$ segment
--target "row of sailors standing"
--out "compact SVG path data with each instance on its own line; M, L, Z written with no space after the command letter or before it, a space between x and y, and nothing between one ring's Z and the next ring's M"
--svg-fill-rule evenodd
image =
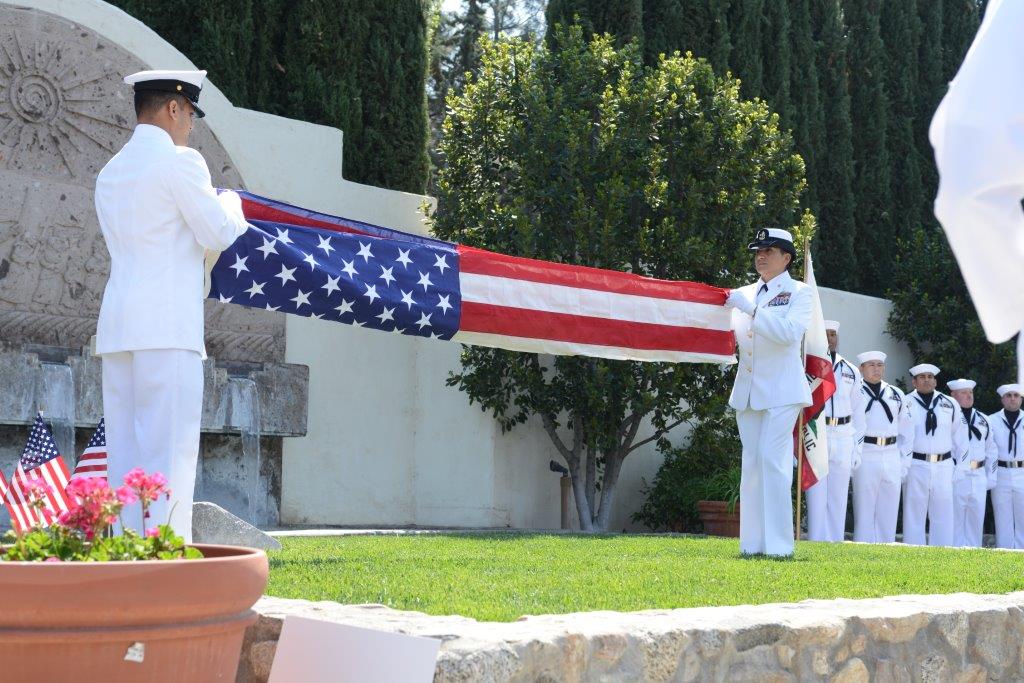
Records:
M824 408L829 456L829 473L807 491L809 540L840 541L844 538L848 487L853 480L854 542L894 542L901 489L903 497L903 540L907 544L981 547L987 490L991 490L998 548L1024 548L1024 421L1021 417L1022 386L1008 383L997 390L1004 408L988 417L973 408L975 381L962 378L949 382L950 396L936 390L939 368L927 363L910 368L914 390L906 394L884 381L886 353L868 351L857 356L858 367L837 353L839 323L826 321L837 391Z

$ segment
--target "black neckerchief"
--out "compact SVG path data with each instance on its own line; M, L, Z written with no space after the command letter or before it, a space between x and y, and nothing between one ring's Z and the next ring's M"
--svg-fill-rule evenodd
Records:
M865 381L864 385L868 392L870 399L865 409L865 413L870 412L873 403L877 401L882 407L890 424L893 422L893 416L891 410L882 396L881 382L876 383L872 383Z
M973 418L973 408L962 408L963 414L969 427L969 441L972 437L980 442L982 438L980 430L975 424Z
M918 393L916 399L922 407L926 409L925 430L925 434L934 434L937 428L937 417L934 411L936 400L936 394L933 392L926 396L922 394Z
M1008 442L1008 452L1014 455L1017 455L1017 447L1016 430L1020 422L1020 410L1011 412L1004 409L1004 413L1003 420L1009 431Z

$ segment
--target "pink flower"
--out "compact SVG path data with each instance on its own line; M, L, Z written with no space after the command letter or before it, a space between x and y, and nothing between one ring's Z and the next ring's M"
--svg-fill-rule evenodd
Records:
M158 472L148 475L140 468L133 468L124 476L124 484L132 489L145 506L163 496L169 499L170 491L167 487L167 480L165 476Z
M58 517L58 522L64 526L80 530L90 539L101 533L108 526L114 523L124 504L120 498L110 487L106 479L101 477L73 479L66 488L69 501L69 509Z
M122 486L117 489L116 492L117 497L123 505L128 505L138 501L138 497L134 490L128 486Z
M145 535L148 537L158 537L160 534L160 528L151 528L147 529Z
M22 488L29 503L34 507L46 506L45 502L48 497L53 494L53 489L47 482L40 480L30 480L23 483Z
M57 557L49 557L44 561L47 562L61 562L64 561Z

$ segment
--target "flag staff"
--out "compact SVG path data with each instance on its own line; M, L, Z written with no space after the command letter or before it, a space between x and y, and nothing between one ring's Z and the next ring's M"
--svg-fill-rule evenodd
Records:
M794 447L796 451L797 466L796 519L794 531L796 542L800 539L802 489L802 475L804 455L804 409L801 408L798 415L797 429L794 441ZM804 242L804 280L807 280L807 267L809 255L809 239L805 237ZM801 353L802 367L806 367L806 334L801 346Z

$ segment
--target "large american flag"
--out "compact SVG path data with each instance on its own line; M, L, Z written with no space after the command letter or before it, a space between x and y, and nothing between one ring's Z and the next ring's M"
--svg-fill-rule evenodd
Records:
M71 478L75 479L93 477L107 477L107 449L105 435L105 423L102 417L86 448L77 463Z
M403 334L529 352L663 362L733 362L734 339L725 302L728 290L699 283L657 280L632 274L508 256L308 210L240 191L250 229L222 254L211 273L211 297L223 302L273 310Z
M65 492L69 479L69 472L59 452L50 430L40 412L36 418L14 474L10 482L0 474L0 497L7 506L14 528L20 533L28 530L34 526L49 526L59 514L69 508L69 501ZM41 481L49 485L49 492L44 501L45 505L42 510L32 509L25 485L35 481Z

